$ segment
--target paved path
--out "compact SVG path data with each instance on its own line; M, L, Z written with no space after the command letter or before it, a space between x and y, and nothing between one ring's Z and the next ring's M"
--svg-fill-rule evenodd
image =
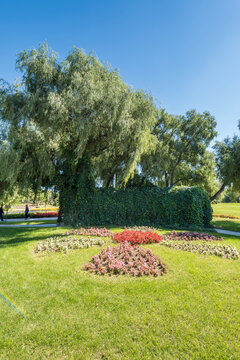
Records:
M56 224L42 224L36 225L38 224L21 225L17 224L18 225L12 224L8 224L10 225L0 225L0 229L1 227L4 228L14 227L23 228L25 227L30 228L34 227L38 228L51 227L56 227L60 225Z
M240 232L237 232L226 230L215 228L214 229L216 232L228 235L231 235L240 237Z

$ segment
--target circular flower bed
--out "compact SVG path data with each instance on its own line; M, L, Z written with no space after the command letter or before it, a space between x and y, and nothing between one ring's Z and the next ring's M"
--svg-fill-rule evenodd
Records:
M89 263L85 265L83 269L99 275L115 275L146 276L154 276L163 275L163 273L167 272L167 268L162 262L160 258L154 255L150 249L147 250L136 246L135 248L128 243L123 243L116 247L108 247L107 249L103 249L100 254L96 255L92 259Z
M213 235L210 235L206 233L190 232L179 232L173 231L165 235L164 236L164 240L179 240L190 241L194 240L213 241L221 241L225 240L221 237L217 237Z
M100 238L91 238L89 237L87 238L70 236L66 237L67 236L63 237L53 237L45 240L38 243L36 248L34 250L35 253L42 254L54 252L61 252L65 253L69 250L74 249L88 248L93 246L95 245L99 245L101 246L106 242Z
M195 243L189 242L177 243L173 241L165 240L163 240L161 244L175 249L180 250L188 251L194 253L199 253L205 255L214 255L222 257L229 259L233 259L235 260L240 258L240 255L236 248L229 245L216 244L206 243Z
M147 244L154 243L158 243L162 241L162 236L158 235L158 234L151 231L142 231L126 230L124 231L113 235L113 240L117 242L128 242L132 245Z
M112 238L113 233L112 232L105 228L100 228L92 227L90 228L82 228L70 230L65 233L67 235L78 235L91 236L108 237Z

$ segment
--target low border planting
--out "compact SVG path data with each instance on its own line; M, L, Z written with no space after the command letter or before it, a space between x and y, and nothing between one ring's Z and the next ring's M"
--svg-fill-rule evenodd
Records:
M107 237L112 238L113 234L111 231L105 228L89 227L91 228L82 228L74 229L70 230L65 233L67 235L79 235L90 236L94 236Z
M215 236L215 235L205 233L193 232L181 232L173 231L163 236L164 240L171 240L178 241L176 240L191 241L195 240L212 241L223 241L224 239L225 238Z
M67 253L69 249L70 250L80 249L85 248L89 248L93 246L97 245L101 246L105 244L104 240L98 237L93 238L89 237L66 236L56 236L47 239L43 241L39 242L34 250L35 253L40 254L45 254L54 252L61 253Z
M186 241L181 243L170 240L163 240L160 245L163 245L173 249L186 251L194 253L198 253L204 255L213 255L221 257L228 259L231 259L236 260L240 258L240 254L236 248L229 245L221 244L204 243L186 242Z

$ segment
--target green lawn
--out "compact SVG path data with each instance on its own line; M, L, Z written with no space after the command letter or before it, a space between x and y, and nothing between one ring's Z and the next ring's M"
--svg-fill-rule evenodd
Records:
M217 204L213 204L212 206L214 215L231 215L236 216L240 218L240 203L221 203ZM235 231L240 232L240 220L236 219L229 219L213 217L212 224L216 227L221 228L225 230Z
M0 228L0 288L30 315L25 320L0 298L0 323L1 327L0 346L0 359L136 359L239 359L240 279L240 260L230 260L178 251L155 244L150 246L156 255L160 256L169 268L169 273L159 278L98 277L82 271L82 266L90 260L92 256L100 252L100 247L72 251L66 255L55 254L45 257L37 257L32 251L38 240L61 233L63 228L22 229L10 228ZM240 238L228 237L226 243L234 245L240 250Z
M234 231L239 232L240 232L240 220L231 220L219 218L214 218L212 221L212 223L215 227L220 228L226 230Z
M214 215L232 215L236 216L240 218L240 203L220 203L216 204L213 204L212 206Z

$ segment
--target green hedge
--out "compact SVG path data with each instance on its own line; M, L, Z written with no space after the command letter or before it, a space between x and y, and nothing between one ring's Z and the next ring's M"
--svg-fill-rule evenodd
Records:
M63 199L64 207L64 220L65 224L74 226L79 225L88 226L92 225L97 226L116 225L125 226L136 225L159 226L184 227L210 227L210 222L212 218L212 211L209 199L205 191L200 187L185 187L169 189L161 189L157 187L151 187L147 188L130 188L118 190L111 188L96 189L94 193L88 193L88 196L78 198L70 191L66 192Z

